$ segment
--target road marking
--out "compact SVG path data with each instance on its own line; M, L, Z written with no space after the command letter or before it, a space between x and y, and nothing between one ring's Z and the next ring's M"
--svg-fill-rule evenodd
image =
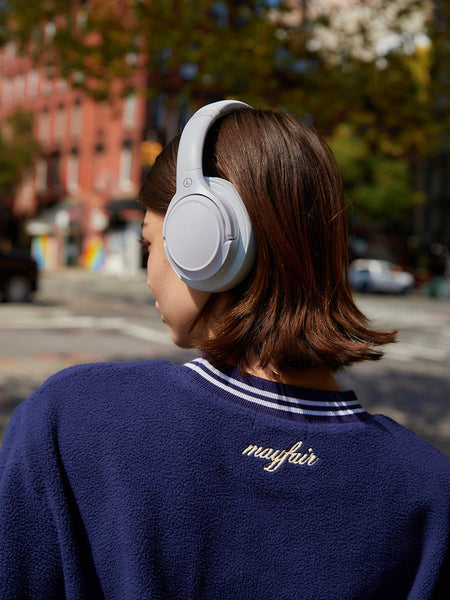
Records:
M397 360L426 359L442 362L450 359L450 353L444 348L435 348L425 345L407 343L401 343L387 347L386 348L385 355Z
M170 334L166 331L159 330L128 321L122 317L98 317L86 315L79 315L61 314L59 315L35 317L31 319L26 317L16 321L11 320L0 322L1 328L5 330L31 330L44 329L48 330L55 329L89 329L114 330L139 340L166 345L171 344Z
M1 310L0 315L0 328L7 331L16 330L31 330L86 329L115 331L132 338L146 342L170 346L172 342L168 331L151 327L130 321L120 316L107 317L88 315L74 315L70 311L63 309L47 311L37 314L31 310L26 310L27 307L21 307L21 313L11 306L9 311ZM450 363L450 350L447 344L447 337L450 331L445 327L441 327L438 336L434 337L431 333L427 336L419 333L413 336L407 335L396 344L388 345L385 350L385 354L393 360L404 362L415 360L433 361L439 363ZM434 339L441 344L431 346L429 341ZM407 338L412 337L411 343Z

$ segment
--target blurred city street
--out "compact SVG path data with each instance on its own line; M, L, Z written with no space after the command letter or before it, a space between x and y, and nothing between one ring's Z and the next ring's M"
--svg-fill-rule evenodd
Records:
M137 360L166 358L180 363L194 356L192 352L179 349L173 345L145 284L145 272L141 271L130 277L120 277L73 268L42 274L40 290L32 304L0 304L0 439L16 405L25 398L51 374L65 367L83 362ZM363 405L370 413L380 412L390 416L429 440L450 456L450 408L449 395L450 373L450 301L413 296L390 296L358 295L357 304L378 327L399 329L399 342L387 350L384 359L375 363L363 363L337 376L342 388L354 389Z

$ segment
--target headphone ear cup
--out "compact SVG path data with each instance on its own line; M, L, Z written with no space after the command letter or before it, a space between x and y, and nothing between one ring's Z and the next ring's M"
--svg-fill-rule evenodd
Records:
M194 193L179 197L175 196L170 205L165 218L163 231L166 255L174 270L183 281L192 288L205 291L218 292L230 289L239 283L248 273L254 261L255 255L255 247L251 224L245 207L234 186L228 181L218 178L205 178L206 188L196 189Z

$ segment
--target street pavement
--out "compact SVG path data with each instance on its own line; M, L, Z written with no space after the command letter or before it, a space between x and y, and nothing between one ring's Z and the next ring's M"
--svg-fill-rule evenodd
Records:
M194 352L179 349L173 345L146 286L144 271L125 277L83 271L79 269L67 269L57 272L42 274L40 290L32 304L0 304L0 439L16 405L36 389L47 377L63 368L84 362L138 360L164 358L181 363L195 356ZM399 341L386 349L385 357L380 361L357 365L337 376L341 387L355 390L364 407L372 413L384 413L418 433L436 445L450 457L450 404L449 399L450 367L450 301L413 296L403 297L361 295L356 297L357 304L376 327L399 329Z

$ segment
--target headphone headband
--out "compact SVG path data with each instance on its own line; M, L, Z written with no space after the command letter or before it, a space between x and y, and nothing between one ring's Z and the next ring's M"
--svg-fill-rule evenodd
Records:
M183 190L184 191L193 184L205 185L202 168L203 156L203 149L206 135L213 123L221 117L240 108L251 108L248 104L235 100L225 100L212 103L202 107L193 115L186 125L181 135L177 160L177 179L176 184L177 194Z

